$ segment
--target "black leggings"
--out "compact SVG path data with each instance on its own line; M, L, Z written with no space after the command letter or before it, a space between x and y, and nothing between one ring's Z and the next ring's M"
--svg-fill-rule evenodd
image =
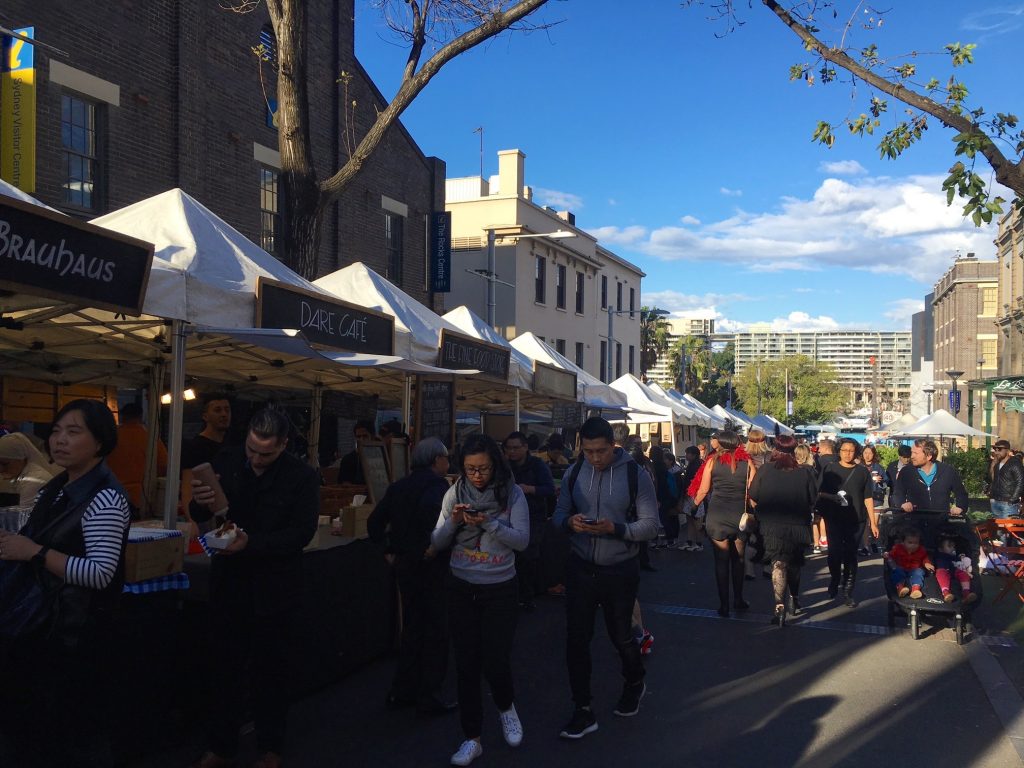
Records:
M729 583L731 577L734 602L740 603L743 598L743 591L745 567L744 559L745 543L734 536L723 540L712 540L714 555L715 574L720 606L723 610L727 610L729 605Z
M830 591L834 591L841 587L852 590L856 580L858 561L857 551L863 531L863 523L825 519L825 524L828 541L827 559L830 575Z

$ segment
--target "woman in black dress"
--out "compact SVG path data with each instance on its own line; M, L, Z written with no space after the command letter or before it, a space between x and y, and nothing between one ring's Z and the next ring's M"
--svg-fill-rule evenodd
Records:
M828 565L830 573L829 597L835 599L841 591L847 606L854 607L856 603L853 594L857 571L857 549L864 532L864 527L868 522L873 536L878 537L878 525L872 497L873 483L869 469L862 464L856 464L860 446L852 438L840 441L838 450L839 460L824 466L820 477L817 511L824 520L828 541Z
M737 434L731 431L724 431L717 434L717 449L710 459L711 464L703 473L700 487L694 501L695 508L710 495L706 517L706 530L713 546L716 580L720 603L718 614L723 617L729 617L729 582L731 577L733 592L733 607L742 611L750 606L743 599L745 533L739 529L740 518L745 510L746 490L756 473L749 456L740 444Z
M781 435L775 439L775 448L770 458L757 472L749 488L749 496L754 507L765 549L765 557L772 563L772 581L775 603L773 622L784 627L787 609L784 598L788 586L790 601L790 611L795 615L800 612L799 598L800 570L804 562L805 552L812 544L811 517L817 493L816 481L812 472L797 462L794 456L796 441L793 437Z

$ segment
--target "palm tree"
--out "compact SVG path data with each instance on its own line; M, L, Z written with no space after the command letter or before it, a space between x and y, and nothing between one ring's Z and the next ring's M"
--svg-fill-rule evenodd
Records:
M663 310L642 306L640 310L641 335L640 352L640 365L641 377L645 376L647 371L656 364L658 358L668 350L669 344L670 326L663 316L667 313Z

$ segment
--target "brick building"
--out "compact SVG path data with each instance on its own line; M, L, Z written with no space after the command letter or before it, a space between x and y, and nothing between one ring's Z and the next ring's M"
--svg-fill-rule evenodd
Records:
M1000 220L995 242L999 267L999 310L996 325L999 331L999 351L998 372L985 383L993 389L994 418L998 418L1000 426L999 435L1010 440L1016 449L1024 445L1024 217L1019 209L1012 208ZM976 425L983 423L979 421L976 413Z
M95 2L8 0L0 10L0 25L12 28L34 27L35 38L67 55L35 45L37 176L34 195L49 205L81 218L92 218L173 187L181 187L251 239L285 259L279 230L283 199L278 193L277 131L269 116L267 97L274 99L276 66L260 60L252 50L262 43L272 56L274 41L264 5L245 15L226 11L217 2ZM318 275L361 260L427 305L441 311L442 297L427 292L425 258L429 213L444 210L445 163L424 154L401 125L394 128L339 201L328 210L323 226ZM347 155L345 133L354 147L385 102L354 54L354 0L312 0L308 1L310 124L316 169L322 177L341 166ZM342 72L352 75L346 86L338 82Z
M934 352L935 406L949 409L949 395L953 382L947 371L960 371L958 389L962 392L959 418L966 423L970 404L966 382L994 375L997 370L997 345L998 263L994 261L979 261L972 252L963 257L958 257L952 266L935 285L932 309L934 321Z

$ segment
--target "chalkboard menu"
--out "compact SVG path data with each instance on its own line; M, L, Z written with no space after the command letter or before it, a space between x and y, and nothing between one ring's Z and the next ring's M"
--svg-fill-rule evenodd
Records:
M257 327L299 329L310 342L340 350L385 355L394 355L394 317L317 293L261 277L258 282L256 320Z
M453 447L454 431L454 409L455 385L453 381L427 379L420 377L417 384L417 435L419 440L428 437L438 437L449 449Z
M392 483L408 475L409 471L409 443L407 438L401 437L389 438L388 444L389 450L389 459Z
M134 316L140 316L155 249L151 244L26 203L0 194L0 289L54 298L62 301Z
M582 409L582 404L575 402L554 402L552 405L552 426L556 428L569 429L577 429L583 424Z
M371 442L367 441L358 444L359 455L362 468L371 503L376 504L382 499L390 483L390 477L386 454L386 445L382 442Z
M575 400L577 393L577 378L574 372L566 371L560 368L535 361L534 366L534 390L537 394L569 400Z
M438 361L438 367L456 370L463 369L474 369L503 382L507 382L510 363L511 350L481 340L473 339L442 330Z

